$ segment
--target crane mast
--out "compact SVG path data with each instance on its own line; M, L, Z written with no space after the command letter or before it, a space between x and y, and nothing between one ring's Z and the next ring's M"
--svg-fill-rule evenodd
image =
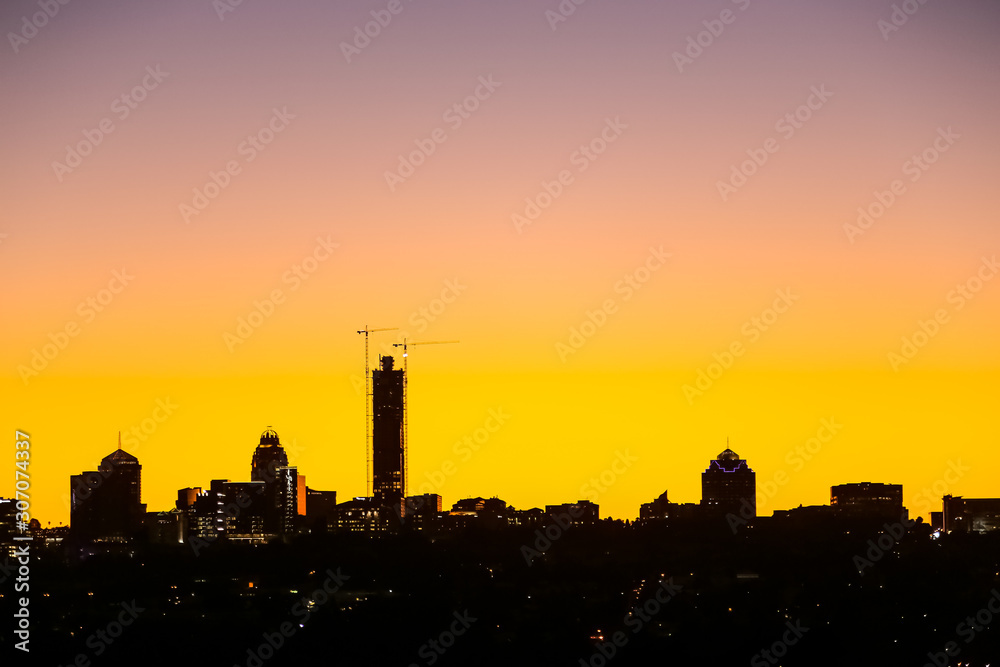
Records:
M450 344L461 342L457 340L439 341L428 341L408 342L405 337L402 343L393 343L394 347L403 347L403 457L404 461L403 492L404 498L406 495L406 490L408 487L408 469L409 465L408 448L408 346L412 346L438 344Z
M373 411L372 403L373 393L370 368L369 335L378 332L399 330L395 327L370 329L366 326L363 330L358 330L357 334L364 334L365 344L365 381L366 393L365 397L366 407L366 474L367 496L371 497L373 492L372 459L373 455Z

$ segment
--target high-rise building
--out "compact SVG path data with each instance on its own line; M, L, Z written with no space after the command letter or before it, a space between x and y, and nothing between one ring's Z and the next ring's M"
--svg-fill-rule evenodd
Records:
M372 371L373 387L373 491L375 503L382 507L392 507L398 516L404 513L405 482L404 475L405 467L403 437L403 399L404 371L393 369L393 356L380 356L380 370Z
M251 481L262 481L266 483L273 482L276 478L277 468L289 465L287 455L280 443L278 433L269 427L261 435L259 443L253 455L252 462Z
M267 512L266 501L267 484L262 481L240 482L224 481L217 486L213 480L213 487L216 491L223 506L215 508L216 513L221 515L221 520L226 538L230 540L257 543L265 541L271 536L267 531L264 518Z
M756 516L756 488L755 473L744 459L727 447L709 466L702 474L702 496L701 505L708 510L745 515Z
M305 476L298 474L296 467L286 466L277 469L277 490L276 499L279 517L278 532L285 534L294 533L298 524L298 517L305 514L306 495Z
M88 471L71 477L70 509L71 513L71 527L80 539L104 542L123 542L128 540L141 528L146 510L145 505L141 503L141 467L137 458L121 449L120 436L118 449L102 459L98 471Z
M264 483L263 498L263 532L273 534L283 532L287 522L284 516L283 501L284 487L288 480L279 479L279 471L289 465L287 455L280 442L278 434L269 426L261 435L260 440L252 458L251 481Z

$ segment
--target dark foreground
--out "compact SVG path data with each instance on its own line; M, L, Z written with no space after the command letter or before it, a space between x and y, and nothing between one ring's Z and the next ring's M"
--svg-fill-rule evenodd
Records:
M733 534L725 524L635 528L606 521L596 528L571 528L547 546L529 529L454 534L432 539L417 535L379 537L322 535L257 547L214 544L195 555L189 546L139 548L134 555L95 556L79 561L69 549L34 555L31 583L32 634L30 658L12 650L11 587L3 585L3 664L295 666L328 665L804 665L983 665L1000 660L1000 536L948 536L935 541L920 524L883 550L871 551L883 525L757 526Z

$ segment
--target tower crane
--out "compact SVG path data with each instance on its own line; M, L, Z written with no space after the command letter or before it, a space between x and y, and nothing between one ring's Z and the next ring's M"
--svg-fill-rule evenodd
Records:
M362 330L356 332L365 336L365 357L366 417L366 459L367 465L366 472L367 494L370 498L372 494L372 447L373 443L372 426L373 421L372 408L372 388L370 368L369 345L369 335L373 333L398 330L398 327L369 329L367 326Z
M408 486L408 464L409 460L408 455L408 346L412 346L438 344L452 344L461 342L457 340L437 341L426 341L408 342L405 337L402 343L393 343L394 347L403 347L403 436L404 480L403 489L405 498L405 493Z

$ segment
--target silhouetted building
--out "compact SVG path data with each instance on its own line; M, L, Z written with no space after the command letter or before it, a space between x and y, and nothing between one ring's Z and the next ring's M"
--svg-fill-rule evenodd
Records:
M266 529L264 517L267 511L266 483L262 481L248 482L237 482L222 479L211 481L209 489L204 491L199 487L178 490L177 510L181 515L181 530L184 541L194 538L210 541L221 539L253 543L264 543L276 534Z
M640 520L668 518L669 514L669 508L671 504L668 499L668 493L666 489L663 493L650 503L644 503L640 505L640 511L639 516Z
M263 543L275 535L268 529L265 518L268 512L267 502L268 498L267 493L268 485L263 481L240 482L222 481L218 483L213 481L216 503L215 511L221 516L219 520L215 521L215 525L222 525L225 537L230 540L253 543Z
M12 539L16 533L16 503L14 499L10 499L0 498L0 555L14 556L15 550L15 543Z
M373 389L373 450L373 486L374 500L378 505L394 507L399 515L404 512L403 502L405 497L405 478L403 406L404 374L403 370L393 370L393 356L380 356L381 370L372 371Z
M708 469L702 473L702 497L701 504L706 510L745 515L756 516L756 487L755 474L746 461L728 447L711 462Z
M546 526L550 521L549 515L543 510L539 508L532 508L525 510L516 510L508 507L507 521L510 526L537 528Z
M442 497L438 494L424 494L420 495L406 497L406 515L410 516L414 514L427 513L438 513L442 511Z
M497 528L506 526L508 510L506 502L496 497L490 498L475 497L462 499L454 503L452 509L446 515L444 527L448 530L461 530L474 527Z
M507 505L505 501L495 497L487 499L481 497L461 499L454 503L451 511L454 513L460 512L471 513L478 513L485 512L493 514L502 514L506 511Z
M865 482L836 485L831 487L831 505L841 510L850 512L872 514L898 519L903 515L903 490L901 484L890 484Z
M306 487L306 520L311 527L324 528L336 527L337 491L322 491Z
M278 434L270 427L261 434L259 443L252 457L251 481L262 481L266 483L273 482L276 478L278 468L290 465L286 453L280 442Z
M1000 498L965 498L958 496L945 495L943 499L942 526L945 533L957 532L962 533L985 533L1000 529Z
M694 503L677 504L669 502L666 490L652 502L640 504L639 520L644 523L672 519L693 519L702 516L702 506Z
M546 515L553 521L558 517L561 521L565 521L568 517L573 526L593 525L599 522L599 505L587 500L580 500L575 503L568 503L556 505L546 505L545 510Z
M164 512L147 512L144 519L144 524L148 541L153 544L178 544L184 542L184 512L177 509Z
M280 443L278 434L270 427L262 433L252 458L251 481L265 483L263 494L265 499L263 512L264 532L274 534L284 532L287 521L283 507L283 494L288 492L283 490L287 480L278 481L279 469L288 467L289 463L286 452Z
M352 500L337 505L336 520L337 531L346 532L385 532L399 527L399 516L393 513L391 509L379 505L373 498L365 497L357 497Z
M70 509L72 531L80 540L100 542L124 542L132 538L141 527L146 508L141 502L141 466L136 458L122 449L119 440L119 448L104 458L97 471L88 471L71 477Z
M441 525L442 497L438 494L423 494L406 498L406 510L405 517L408 528L412 530L421 531L433 530Z

